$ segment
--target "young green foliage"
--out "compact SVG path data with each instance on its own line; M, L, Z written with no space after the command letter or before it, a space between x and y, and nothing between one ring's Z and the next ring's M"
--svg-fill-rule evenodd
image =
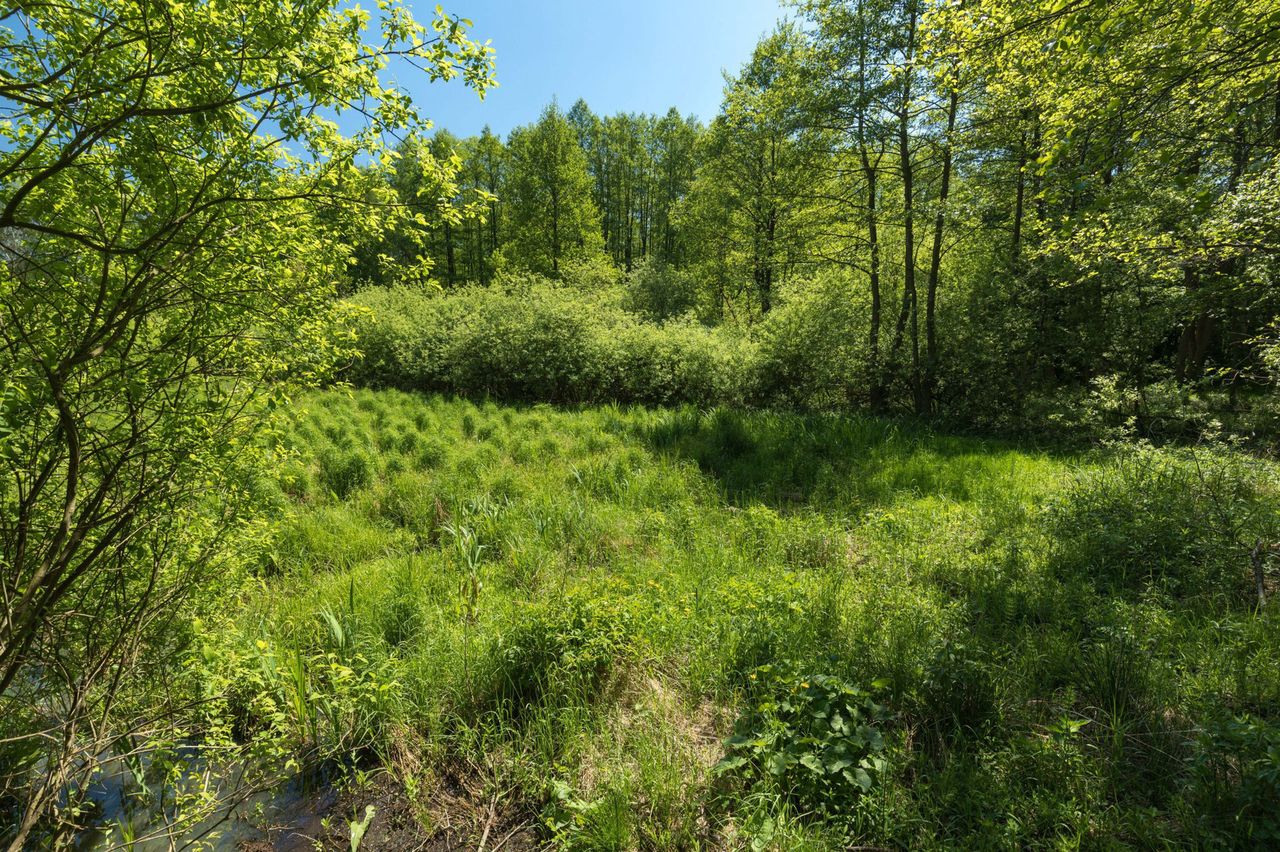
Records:
M264 402L279 402L292 382L313 383L350 356L349 341L333 324L343 310L331 297L350 256L331 225L381 230L412 214L389 191L384 178L396 159L381 140L424 125L405 92L382 81L390 62L412 62L432 81L460 76L481 93L491 83L492 51L468 38L466 23L443 13L423 25L399 2L378 2L376 13L326 0L249 4L222 1L188 4L146 1L22 5L0 20L0 363L4 412L0 530L0 702L7 767L0 794L24 803L2 838L16 850L59 801L72 822L82 787L140 720L173 721L165 694L146 685L166 681L189 611L230 590L246 556L234 551L249 522L256 475L275 461L258 437ZM56 838L66 822L47 822L48 837ZM438 170L448 180L455 165L446 161Z

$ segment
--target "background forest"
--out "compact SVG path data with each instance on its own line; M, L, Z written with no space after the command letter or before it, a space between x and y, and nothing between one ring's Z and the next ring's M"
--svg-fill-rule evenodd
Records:
M495 54L477 23L438 8L420 21L407 1L65 0L0 8L0 843L10 849L423 849L1274 848L1280 841L1280 396L1280 4L1275 0L796 0L726 84L716 116L596 114L585 101L548 104L532 125L462 139L434 126L395 79L461 83L482 97L495 86Z
M446 291L415 315L416 347L447 346L459 330L448 305L482 317L488 304L509 323L488 347L457 346L457 357L507 359L502 367L384 353L365 362L366 375L388 383L527 399L743 401L939 414L987 428L1123 428L1142 436L1188 438L1225 424L1253 435L1276 425L1258 395L1271 385L1275 360L1275 154L1280 125L1272 10L1227 4L1169 5L1132 21L1125 9L1004 4L802 3L726 85L723 112L706 124L677 114L597 116L580 100L566 112L556 103L505 142L489 133L460 141L445 131L405 147L393 185L402 201L429 211L441 200L484 214L468 221L435 218L375 241L351 235L359 256L348 286L360 290L429 278ZM661 365L646 363L636 378L586 376L571 363L548 362L531 339L560 309L611 328L632 321L656 327L639 347L665 342L675 379L662 388L645 387ZM565 344L571 349L628 347L631 336L590 328L563 329L598 339ZM419 297L364 293L354 301L397 316ZM423 152L456 165L454 181L442 186L420 167ZM720 380L680 367L685 359L715 362ZM525 385L520 368L543 372L557 387ZM598 312L562 307L581 298L600 303Z

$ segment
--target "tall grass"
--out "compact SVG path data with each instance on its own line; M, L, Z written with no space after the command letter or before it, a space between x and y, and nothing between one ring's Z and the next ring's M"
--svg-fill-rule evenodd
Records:
M1079 458L954 437L877 419L669 409L505 407L388 391L329 392L300 399L287 431L296 455L278 495L286 510L256 593L228 623L207 628L237 663L207 663L227 682L240 677L281 697L268 707L249 694L232 710L246 732L287 716L298 728L296 747L346 766L390 765L431 833L434 793L455 772L479 776L548 842L581 849L932 847L1265 845L1280 825L1265 800L1277 790L1280 719L1280 615L1273 600L1260 607L1241 543L1278 535L1275 471L1224 453L1132 452Z

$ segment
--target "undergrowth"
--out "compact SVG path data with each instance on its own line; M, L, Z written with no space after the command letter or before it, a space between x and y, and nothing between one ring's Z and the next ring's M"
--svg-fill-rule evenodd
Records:
M227 700L217 709L243 738L280 730L295 761L390 770L419 810L424 836L438 829L432 794L455 771L475 774L551 844L576 849L947 847L1269 846L1280 832L1280 650L1273 556L1256 562L1257 544L1280 540L1276 471L1227 451L1131 448L1071 456L943 435L880 419L672 409L504 407L394 392L336 390L298 400L286 431L292 460L274 498L284 513L256 589L223 624L206 625L191 667ZM1258 603L1256 564L1268 603Z

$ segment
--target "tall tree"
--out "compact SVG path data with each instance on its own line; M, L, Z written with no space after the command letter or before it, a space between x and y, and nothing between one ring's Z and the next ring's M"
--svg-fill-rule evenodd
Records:
M462 177L485 200L486 208L483 215L473 218L475 247L473 257L474 268L473 279L486 283L492 278L493 254L500 248L501 218L501 200L499 196L504 173L506 153L502 142L487 125L478 137L467 140L465 147L463 172Z
M696 145L702 130L701 125L691 116L683 119L674 107L655 123L652 136L653 151L650 157L655 171L653 183L653 210L650 222L652 235L647 244L651 246L649 253L662 265L681 266L686 258L687 246L680 233L675 216L676 207L687 194L696 174Z
M565 258L588 256L601 248L599 213L592 198L592 182L587 170L587 162L574 127L554 103L545 109L537 123L513 131L508 142L508 160L502 195L504 202L506 235L503 248L504 258L515 265L557 276Z
M747 320L768 313L774 304L776 289L785 272L803 259L806 248L806 191L814 181L813 160L820 155L806 135L799 132L793 112L800 65L793 54L802 48L801 34L792 27L784 27L758 45L750 61L727 88L723 113L712 123L701 143L697 176L690 189L684 220L692 230L692 239L700 243L698 265L717 291L718 311L735 312L727 300L742 292L741 284L748 283L749 298L740 314Z
M886 158L894 133L883 99L890 86L890 64L886 55L887 0L861 0L855 3L808 2L800 8L812 28L811 82L801 103L804 123L829 133L836 158L834 179L825 190L828 241L834 245L823 259L847 266L866 276L870 304L866 372L869 403L877 411L887 403L888 377L881 365L883 311L883 198L886 188Z
M0 829L10 849L60 844L68 823L52 819L39 843L31 832L53 813L74 814L94 774L127 751L187 740L182 714L163 685L178 675L184 627L240 564L236 544L251 546L244 513L253 470L270 459L256 450L265 402L285 391L288 379L316 379L344 349L330 333L334 286L351 254L331 228L382 231L413 215L388 189L391 166L380 140L423 127L407 96L378 75L393 55L408 56L434 79L460 75L481 91L491 81L491 51L469 40L463 22L442 15L431 27L421 25L395 0L381 4L379 36L365 43L370 16L334 2L164 4L68 0L55 4L20 4L0 18L0 366L5 429L0 434L0 757L0 801L22 803L17 819ZM367 125L345 136L325 113L361 103Z
M875 409L885 406L900 365L907 361L906 380L913 408L922 414L933 410L939 358L937 316L954 161L954 138L961 115L961 84L954 50L944 56L944 39L931 39L930 6L922 0L807 0L800 7L812 44L806 89L799 100L804 124L830 133L837 159L837 186L818 188L831 205L827 215L846 226L834 237L848 247L835 249L827 255L866 274L871 306L868 334L868 400ZM884 290L891 279L900 282L900 299L887 347L883 345ZM885 228L899 229L900 260L895 266L885 254ZM933 213L930 231L919 229L925 210ZM927 241L929 264L919 262ZM887 204L897 195L897 209L891 214ZM925 297L919 296L922 271Z
M1017 157L1024 165L1011 203L1017 279L1044 276L1034 287L1056 344L1054 377L1088 379L1102 372L1117 373L1138 387L1169 369L1181 382L1199 379L1214 356L1230 375L1245 375L1259 356L1250 343L1275 306L1267 288L1240 287L1264 252L1236 249L1228 231L1255 175L1262 175L1276 162L1280 58L1275 3L1065 3L1051 8L1010 0L975 9L957 6L940 9L935 16L959 47L969 72L981 78L984 102L998 104L1019 123ZM1025 217L1023 169L1031 171L1034 217Z
M575 126L593 180L593 197L601 214L602 238L606 250L616 264L630 270L638 260L652 258L664 266L682 262L673 210L687 192L695 171L695 145L702 128L693 118L683 119L673 107L664 118L639 114L597 117L581 99L570 111L567 118Z

